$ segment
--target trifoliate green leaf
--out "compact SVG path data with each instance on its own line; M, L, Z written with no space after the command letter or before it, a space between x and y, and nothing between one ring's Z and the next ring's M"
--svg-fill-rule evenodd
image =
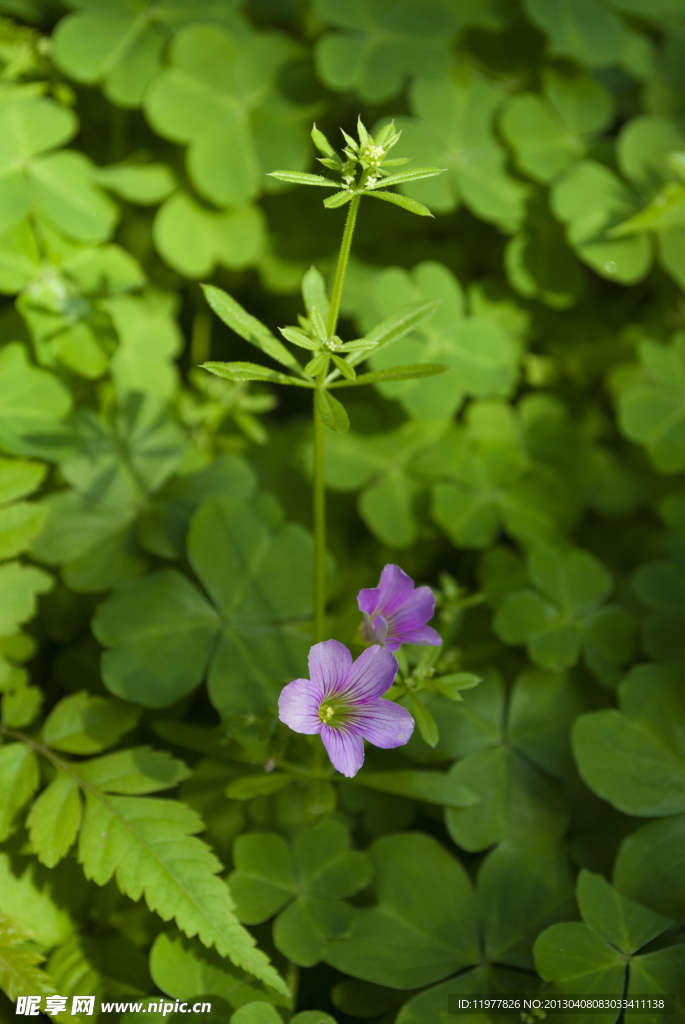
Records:
M218 205L243 203L261 192L268 179L265 174L280 165L298 172L308 160L309 145L301 108L289 102L277 91L276 82L279 71L296 52L294 44L285 36L274 33L230 34L221 28L195 23L183 28L174 38L168 51L169 63L154 79L144 96L145 113L154 130L175 142L189 143L187 162L189 176L201 194ZM217 77L214 68L222 69Z

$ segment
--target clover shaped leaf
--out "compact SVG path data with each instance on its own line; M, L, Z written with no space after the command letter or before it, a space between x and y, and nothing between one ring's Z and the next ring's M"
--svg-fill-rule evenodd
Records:
M403 132L401 150L412 154L418 162L446 168L446 172L433 180L408 184L402 187L405 194L442 213L455 210L462 200L475 216L496 224L509 233L523 221L529 188L506 172L507 155L494 131L494 117L506 97L501 87L474 72L460 69L457 75L439 78L422 78L411 88L410 99L415 118L397 118L396 125Z
M400 833L376 839L369 852L375 868L374 906L355 909L352 931L328 947L324 960L355 978L403 990L423 987L450 978L408 1001L397 1020L405 1024L437 1020L446 1006L446 993L469 991L470 982L510 983L514 972L521 986L521 970L533 967L532 942L539 929L571 912L571 874L567 858L552 839L537 836L504 843L482 862L475 887L461 864L432 837L418 833ZM490 984L470 991L491 991Z
M530 670L518 677L507 702L501 677L489 674L477 688L465 694L463 702L454 703L439 695L424 695L425 703L431 713L440 723L440 739L432 749L416 733L406 748L408 756L422 763L436 763L457 759L448 773L451 782L471 790L478 799L469 806L445 808L445 825L456 844L470 852L482 851L496 843L531 830L560 838L567 826L568 812L559 787L551 780L563 778L573 770L568 728L582 706L572 684L565 676Z
M495 617L494 630L505 643L526 645L530 658L540 667L553 671L561 671L576 664L582 654L587 665L604 684L611 685L617 680L619 666L630 658L632 651L632 619L623 609L605 604L613 585L611 574L594 556L582 551L556 549L550 546L540 546L532 553L529 564L531 581L537 589L528 589L507 595Z
M371 878L371 864L366 854L351 850L348 832L340 822L328 821L314 829L308 828L296 832L289 845L275 833L251 833L238 837L234 845L234 862L237 868L228 878L239 919L245 924L257 924L277 914L273 927L274 943L281 953L300 966L312 967L324 957L329 941L339 939L349 931L353 915L352 909L343 901L365 887Z
M0 560L13 557L23 552L29 547L32 540L42 527L47 511L46 507L41 503L21 500L37 490L45 476L46 466L26 460L8 459L0 457Z
M581 775L592 790L624 813L645 817L660 817L685 813L685 744L678 725L685 707L678 670L667 666L638 665L628 673L618 688L620 710L611 709L594 712L580 716L574 725L573 742L575 755Z
M548 67L543 74L543 94L521 92L509 98L504 107L500 122L505 137L514 149L518 166L533 179L545 183L551 181L580 157L586 154L586 137L606 127L613 115L614 107L611 93L585 72L577 71L564 73Z
M57 457L71 438L70 433L62 422L71 408L71 397L69 391L57 378L47 371L33 367L29 362L24 346L17 342L9 342L0 353L0 449L12 454L53 458Z
M82 412L75 420L75 441L72 453L60 463L61 474L71 488L52 493L46 501L49 512L44 528L33 544L32 553L40 561L50 565L61 565L64 578L78 591L101 591L142 571L145 562L132 530L136 518L174 471L184 452L183 438L175 424L167 418L165 403L155 396L128 394L109 421L92 412Z
M601 276L626 284L632 284L644 278L650 269L653 261L653 241L644 234L618 238L611 230L638 210L638 199L634 192L609 168L593 160L579 160L556 180L552 190L551 204L554 215L566 225L566 235L568 242L582 260Z
M196 688L207 672L210 698L220 714L269 714L284 683L305 673L309 638L301 627L311 615L312 536L295 524L282 524L280 509L267 496L257 495L251 502L240 489L235 496L205 501L193 516L187 542L188 559L205 591L176 570L169 569L123 584L98 608L93 625L97 637L109 650L103 655L103 678L114 695L128 695L147 707L164 707ZM147 615L140 617L141 603Z
M639 351L642 372L636 381L628 386L619 397L619 424L623 433L631 440L645 447L651 461L660 472L674 474L685 468L685 332L677 332L667 346L646 339L640 344Z
M376 102L398 94L408 76L439 75L448 71L451 63L450 43L457 30L457 21L448 3L436 0L402 0L392 3L382 0L364 0L353 5L342 6L333 0L315 0L314 12L321 20L343 30L325 33L316 45L315 56L319 75L326 84L339 91L353 90L367 101Z
M561 0L551 6L543 0L524 0L524 8L531 21L543 30L548 37L549 48L553 54L571 57L584 64L599 66L618 63L623 55L629 39L628 28L620 17L595 0Z
M117 217L116 207L95 185L93 165L83 153L73 151L51 152L75 135L78 126L74 114L49 99L10 92L3 102L0 112L0 178L2 185L0 192L0 231L6 231L19 223L32 211L40 213L58 230L70 237L83 241L98 242L107 238L111 232Z
M88 84L102 83L105 95L115 104L125 107L140 107L145 89L161 67L164 48L173 33L185 25L198 21L217 24L236 31L241 31L242 22L235 9L239 4L233 0L159 0L149 3L144 0L71 0L69 5L79 9L60 21L54 36L54 54L57 65L74 80Z
M175 142L188 143L187 162L189 176L201 195L220 206L242 203L260 193L267 184L266 172L279 165L301 170L307 163L309 148L302 110L284 99L277 91L276 80L280 69L299 51L286 37L275 33L231 34L220 28L195 23L183 29L174 37L169 50L169 65L156 76L146 93L144 103L145 114L154 130Z
M452 417L467 396L508 395L515 385L518 373L519 347L517 340L495 319L481 314L467 315L465 299L460 284L449 270L437 262L426 261L417 265L412 272L396 267L382 271L375 279L370 302L362 316L362 326L366 327L374 316L388 316L402 309L410 301L439 303L433 313L390 347L370 355L369 362L373 369L380 372L398 364L420 363L429 360L449 367L454 371L435 377L405 381L378 382L377 387L382 394L397 399L415 419L432 419Z
M578 878L576 894L583 922L557 923L545 930L536 940L534 949L536 966L543 980L552 984L546 991L550 995L582 992L586 996L599 995L629 998L645 991L654 996L667 993L681 995L683 991L683 969L685 965L685 946L670 945L652 952L640 953L649 943L671 927L673 920L643 906L619 892L600 875L582 869ZM602 1016L609 1022L618 1019L621 1010L615 1009ZM626 1018L634 1017L628 1009Z
M254 265L262 254L266 239L263 215L257 207L246 204L220 211L207 210L185 192L176 192L160 207L155 218L153 233L156 248L165 261L179 273L192 278L205 278L211 275L217 264L235 270Z

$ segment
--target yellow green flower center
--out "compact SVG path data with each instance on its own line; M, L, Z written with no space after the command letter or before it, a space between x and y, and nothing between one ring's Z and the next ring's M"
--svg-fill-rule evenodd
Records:
M328 723L335 714L335 709L330 705L326 704L322 704L319 710L319 714L320 720L324 723Z

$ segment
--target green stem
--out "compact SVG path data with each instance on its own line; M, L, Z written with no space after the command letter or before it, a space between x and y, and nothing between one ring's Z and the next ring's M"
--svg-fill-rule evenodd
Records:
M336 330L346 271L350 255L352 239L356 223L358 210L361 196L357 194L352 199L350 203L339 255L331 297L327 326L328 337L334 336Z
M314 559L313 600L314 607L313 642L317 643L325 640L325 579L326 523L324 468L324 425L317 407L318 391L324 389L328 363L317 379L317 389L314 393L313 420L313 503ZM335 335L346 272L361 195L355 195L351 201L345 225L331 297L327 326L328 337Z
M324 425L317 407L317 391L314 395L313 424L313 512L314 534L314 574L313 589L314 611L313 643L324 641L325 619L325 565L326 543L326 521L324 467Z

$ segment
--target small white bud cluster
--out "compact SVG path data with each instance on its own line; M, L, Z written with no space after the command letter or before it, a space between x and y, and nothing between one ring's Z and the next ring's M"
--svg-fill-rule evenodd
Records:
M382 161L386 154L386 150L381 146L376 145L371 142L361 147L360 152L360 157L362 161L366 163L369 171L373 173L380 171Z

